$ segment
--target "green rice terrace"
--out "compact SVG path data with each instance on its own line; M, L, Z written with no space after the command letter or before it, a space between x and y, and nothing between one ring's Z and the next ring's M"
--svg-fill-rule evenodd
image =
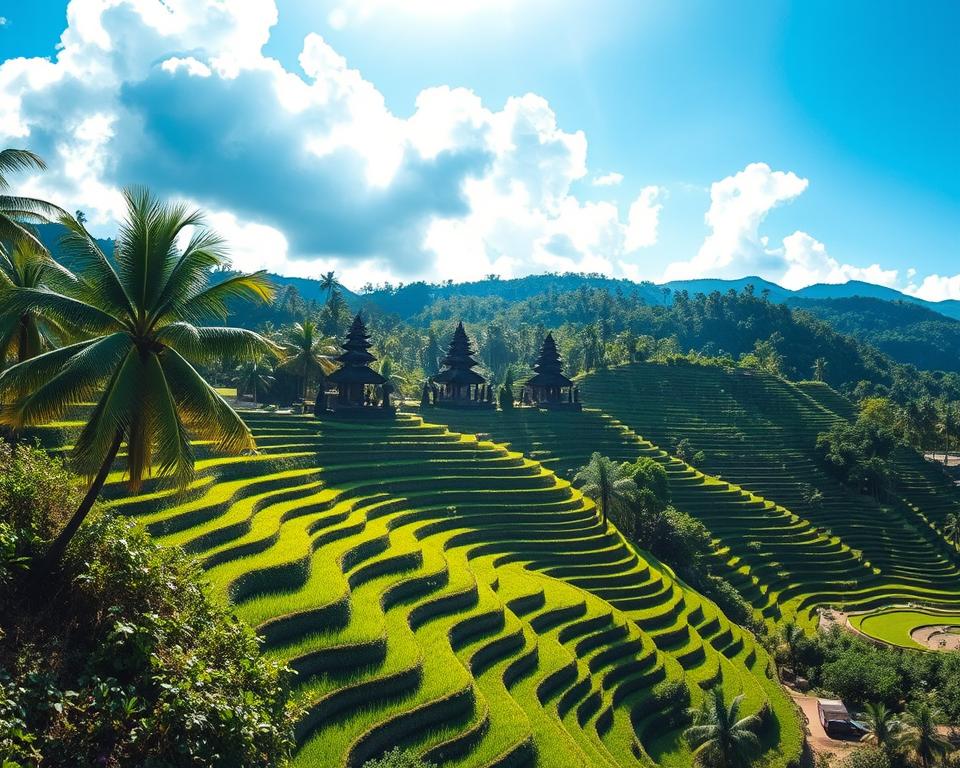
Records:
M853 628L870 638L890 645L925 650L960 650L960 612L945 612L930 610L888 609L850 616L849 621Z
M296 766L356 766L398 743L442 765L641 765L688 766L691 760L676 714L719 682L729 699L742 693L750 712L763 712L764 765L785 766L798 757L802 737L793 705L773 677L771 660L750 633L731 623L714 605L676 580L669 569L632 548L612 526L601 525L593 505L562 476L583 457L543 455L546 464L497 442L456 432L409 414L375 424L253 412L245 416L261 450L254 456L201 458L198 478L185 493L149 487L139 496L126 496L119 469L107 481L108 506L140 520L162 543L181 546L201 560L216 591L262 635L269 654L290 664L298 672L296 697L302 705ZM624 428L592 411L583 420L623 458L650 449ZM49 442L68 442L78 421L41 429ZM569 435L576 427L571 413L546 424Z
M920 603L928 607L956 611L960 606L960 564L942 535L942 525L947 516L960 508L960 494L942 472L908 449L898 449L896 503L881 506L868 497L854 494L817 467L813 451L817 434L852 414L852 406L823 383L795 383L754 371L680 363L675 365L635 364L589 374L582 382L585 400L603 411L660 448L675 452L682 440L688 453L700 452L697 470L659 451L670 475L674 504L703 520L715 537L719 553L736 572L734 584L770 620L797 614L805 620L817 606L840 605L859 612L898 603Z
M164 544L181 546L201 561L214 588L262 636L267 653L297 671L296 698L301 706L296 766L358 766L397 743L441 765L690 765L691 758L677 713L719 683L728 699L743 693L748 710L764 713L764 765L785 766L797 758L802 741L797 715L757 640L649 555L638 551L611 526L601 524L593 503L570 484L573 474L595 451L621 462L647 455L667 469L674 505L704 521L714 539L714 564L770 624L796 617L812 628L816 607L840 605L851 612L850 627L875 641L911 648L943 649L960 639L960 572L936 526L958 506L956 491L928 464L905 449L898 454L900 504L882 506L846 490L816 467L811 448L816 434L852 413L848 402L822 384L793 384L765 374L686 365L635 364L589 374L580 383L590 406L580 411L433 409L380 421L324 419L283 413L245 412L259 452L234 458L200 454L197 478L185 492L149 484L141 495L126 496L120 467L106 481L107 506L138 520ZM69 445L83 415L35 430L50 447ZM671 454L683 439L697 455L697 468ZM924 609L892 609L904 603L923 603ZM809 488L820 490L823 500L811 504Z

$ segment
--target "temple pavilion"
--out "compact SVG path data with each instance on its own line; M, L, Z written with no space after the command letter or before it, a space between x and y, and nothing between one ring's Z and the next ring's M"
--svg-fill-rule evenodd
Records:
M552 333L548 333L544 340L537 360L534 366L535 375L524 383L524 401L539 408L554 410L581 410L582 406L579 399L579 390L563 372L563 364Z
M449 407L474 408L494 408L492 389L483 377L472 369L480 365L473 357L475 352L461 321L457 326L445 357L441 361L442 371L432 378L432 404Z
M343 353L336 358L341 366L327 377L327 382L335 386L337 392L328 402L329 409L337 415L363 417L384 417L394 415L395 409L389 404L393 387L385 378L368 366L377 359L368 351L371 346L368 333L359 312L354 318L343 345Z

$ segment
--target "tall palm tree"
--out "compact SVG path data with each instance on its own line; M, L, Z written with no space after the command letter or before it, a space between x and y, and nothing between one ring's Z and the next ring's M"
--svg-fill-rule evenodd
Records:
M605 525L610 512L627 504L634 498L638 490L635 482L624 467L611 459L594 452L589 463L580 469L574 478L575 482L580 483L582 492L596 502Z
M693 724L685 730L684 735L693 752L697 764L711 768L747 768L760 753L760 743L756 732L762 722L756 714L740 718L743 695L739 695L727 707L720 685L707 692L705 700L699 709L692 710Z
M252 394L254 407L256 407L259 396L268 392L274 383L273 367L267 359L257 356L236 367L232 381L237 388L238 395Z
M822 382L824 381L825 374L827 366L827 360L823 357L819 357L815 359L813 366L813 372L815 381Z
M946 516L943 526L943 534L947 541L952 544L955 548L960 549L960 514L951 513Z
M865 743L881 748L887 751L892 751L898 744L903 732L903 724L885 704L871 702L865 706L865 721L869 731L860 739Z
M45 318L34 310L14 312L5 304L0 307L0 369L8 357L13 357L17 363L34 357L44 350L65 342L70 334L69 330L51 318ZM0 292L14 287L40 289L46 286L61 287L68 284L74 279L72 274L63 268L30 239L22 239L9 251L0 244Z
M785 647L786 645L792 671L796 674L798 673L798 658L799 646L804 636L802 628L792 620L787 620L782 627L781 634Z
M0 151L0 241L11 243L28 241L41 250L45 250L30 225L47 223L67 214L61 208L45 201L28 197L7 194L10 186L7 176L12 173L34 170L45 170L46 166L43 160L36 154L27 150L10 148Z
M69 216L61 221L69 229L61 247L82 269L67 290L55 291L48 288L12 287L2 295L10 312L31 312L81 329L86 339L17 364L0 376L0 423L16 428L60 418L72 404L97 400L71 451L75 468L91 479L88 490L72 518L48 550L43 567L54 567L98 496L123 442L127 444L126 469L129 489L137 491L148 473L169 477L184 486L194 475L194 455L189 436L213 441L222 451L237 452L256 447L249 429L227 403L202 378L194 366L225 357L243 359L271 349L261 336L246 329L200 326L205 319L226 317L229 300L270 300L272 288L265 274L239 275L210 286L210 270L225 263L224 241L203 227L203 215L180 205L164 204L141 187L124 191L128 214L119 232L112 260L107 257L84 227ZM194 229L184 248L179 248L180 236Z
M934 764L943 759L953 748L951 742L937 730L940 723L939 713L923 700L909 707L905 717L906 725L902 740L902 744L915 754L924 768Z
M338 349L336 343L332 338L322 335L316 323L311 320L305 320L301 323L295 323L285 334L286 349L280 367L299 377L302 383L301 396L305 402L310 381L316 377L322 382L324 377L335 369L334 358Z
M321 276L320 281L320 289L326 293L328 303L332 296L333 292L341 287L339 280L337 279L334 271L329 271Z

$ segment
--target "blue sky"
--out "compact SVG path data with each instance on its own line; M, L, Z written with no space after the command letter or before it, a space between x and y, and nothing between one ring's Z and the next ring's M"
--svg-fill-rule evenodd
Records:
M960 13L957 3L845 2L676 2L517 0L336 0L280 0L275 18L245 19L259 3L240 3L230 20L243 34L218 43L202 32L202 15L188 19L203 2L169 4L185 19L157 43L145 0L118 3L76 0L72 24L105 17L108 37L151 40L149 59L132 63L129 52L107 58L117 80L112 92L77 97L75 122L99 113L112 127L99 162L88 144L65 153L64 168L35 183L44 190L59 182L69 202L95 209L94 223L105 232L112 226L111 189L139 180L213 211L213 223L243 244L238 263L304 274L336 267L350 279L470 278L489 271L512 274L549 269L592 269L646 279L754 273L796 286L817 280L870 279L933 298L960 298L960 148L960 54L954 40ZM233 120L245 127L272 108L249 95L268 86L266 79L216 69L212 78L186 64L161 68L167 57L209 62L242 44L308 83L325 80L323 103L280 131L286 145L320 125L344 126L317 139L325 160L309 170L293 156L277 175L241 162L224 147ZM51 57L67 24L65 2L0 2L0 58ZM50 106L29 109L34 94L59 87L0 76L0 92L17 93L21 136L7 136L57 153L77 137L42 121ZM474 134L428 146L429 124L445 124L452 114L482 134L538 137L507 151L503 142ZM264 128L237 142L275 156L269 143L278 131L266 117ZM418 119L418 94L441 86L467 90L440 93ZM196 104L202 79L202 102L217 103L220 117L193 106L170 110L161 101ZM308 32L320 37L308 73L299 61ZM248 178L261 187L259 198L234 191ZM301 204L313 191L345 203ZM149 142L126 141L135 126L145 127ZM79 59L91 58L88 39L76 43ZM202 151L181 151L198 137L207 142ZM356 146L342 134L358 135L371 132ZM98 168L86 174L75 169L83 161ZM268 211L276 197L288 211ZM367 113L372 93L383 103ZM480 99L464 107L465 91Z

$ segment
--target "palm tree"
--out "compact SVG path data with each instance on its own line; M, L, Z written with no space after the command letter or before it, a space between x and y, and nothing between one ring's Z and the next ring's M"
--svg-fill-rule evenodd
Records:
M824 381L825 374L827 366L827 360L823 357L819 357L814 361L813 368L813 372L815 381L822 382Z
M939 719L939 713L923 700L909 707L905 717L907 727L900 742L915 754L924 768L936 763L944 758L952 749L952 743L938 731Z
M638 490L635 482L624 467L611 459L594 452L589 463L580 469L573 480L581 485L581 489L584 494L594 500L601 514L605 526L609 512L630 502L635 496Z
M334 271L329 271L321 276L320 281L320 289L327 294L327 301L329 301L334 291L342 287L339 281L336 277Z
M788 620L783 624L781 632L784 644L786 646L790 662L791 668L794 674L798 674L798 659L799 645L804 636L802 628L792 620Z
M13 312L7 305L0 307L0 369L8 357L12 357L18 362L22 362L39 354L43 351L66 341L70 334L68 329L51 318L44 318L35 311ZM10 252L0 244L0 291L16 287L32 289L40 289L46 286L64 286L74 279L72 274L63 268L31 240L22 238Z
M699 709L692 710L693 724L685 730L684 735L693 752L697 764L711 768L747 768L760 753L760 743L756 732L762 722L757 715L739 717L744 695L737 696L728 707L725 703L721 686L716 686L707 692L705 700Z
M955 548L960 549L960 514L951 513L946 516L943 526L943 534L949 543L951 543Z
M9 189L8 174L23 171L47 169L44 161L37 155L27 150L9 148L0 151L0 241L11 243L28 241L41 251L45 249L31 229L31 225L48 223L67 214L61 208L45 201L27 197L5 194Z
M248 393L252 395L254 407L256 407L259 394L268 392L274 383L273 368L267 360L262 359L258 356L236 367L232 381L237 387L238 395L243 395Z
M402 392L404 387L408 385L408 379L397 370L389 356L384 356L380 363L379 370L380 375L389 381L394 388L394 392Z
M883 749L890 752L897 746L902 734L903 728L902 723L890 709L884 703L870 703L865 706L865 720L869 731L861 738L863 742Z
M224 241L204 227L202 215L181 205L164 204L141 187L124 191L128 215L118 234L113 258L109 260L83 226L67 215L61 221L68 229L61 248L83 269L67 291L13 286L2 295L10 312L30 312L81 329L86 339L17 364L0 376L0 423L16 428L58 419L75 403L97 400L71 451L74 467L92 480L75 514L48 550L42 568L54 567L98 496L123 442L127 443L126 468L129 489L136 492L149 472L168 477L183 487L194 475L194 455L189 435L214 442L222 451L237 452L256 447L250 431L241 419L193 367L225 357L246 358L271 349L262 337L247 329L199 326L206 318L226 317L229 300L269 300L273 289L264 273L234 276L211 287L210 270L225 263ZM193 232L183 249L179 245L181 235L192 228Z
M296 323L285 333L286 353L279 367L291 372L300 378L302 383L301 398L306 401L309 384L312 378L317 377L322 382L324 376L335 369L334 357L337 353L337 346L334 340L321 334L316 323L311 320L305 320L301 323Z

